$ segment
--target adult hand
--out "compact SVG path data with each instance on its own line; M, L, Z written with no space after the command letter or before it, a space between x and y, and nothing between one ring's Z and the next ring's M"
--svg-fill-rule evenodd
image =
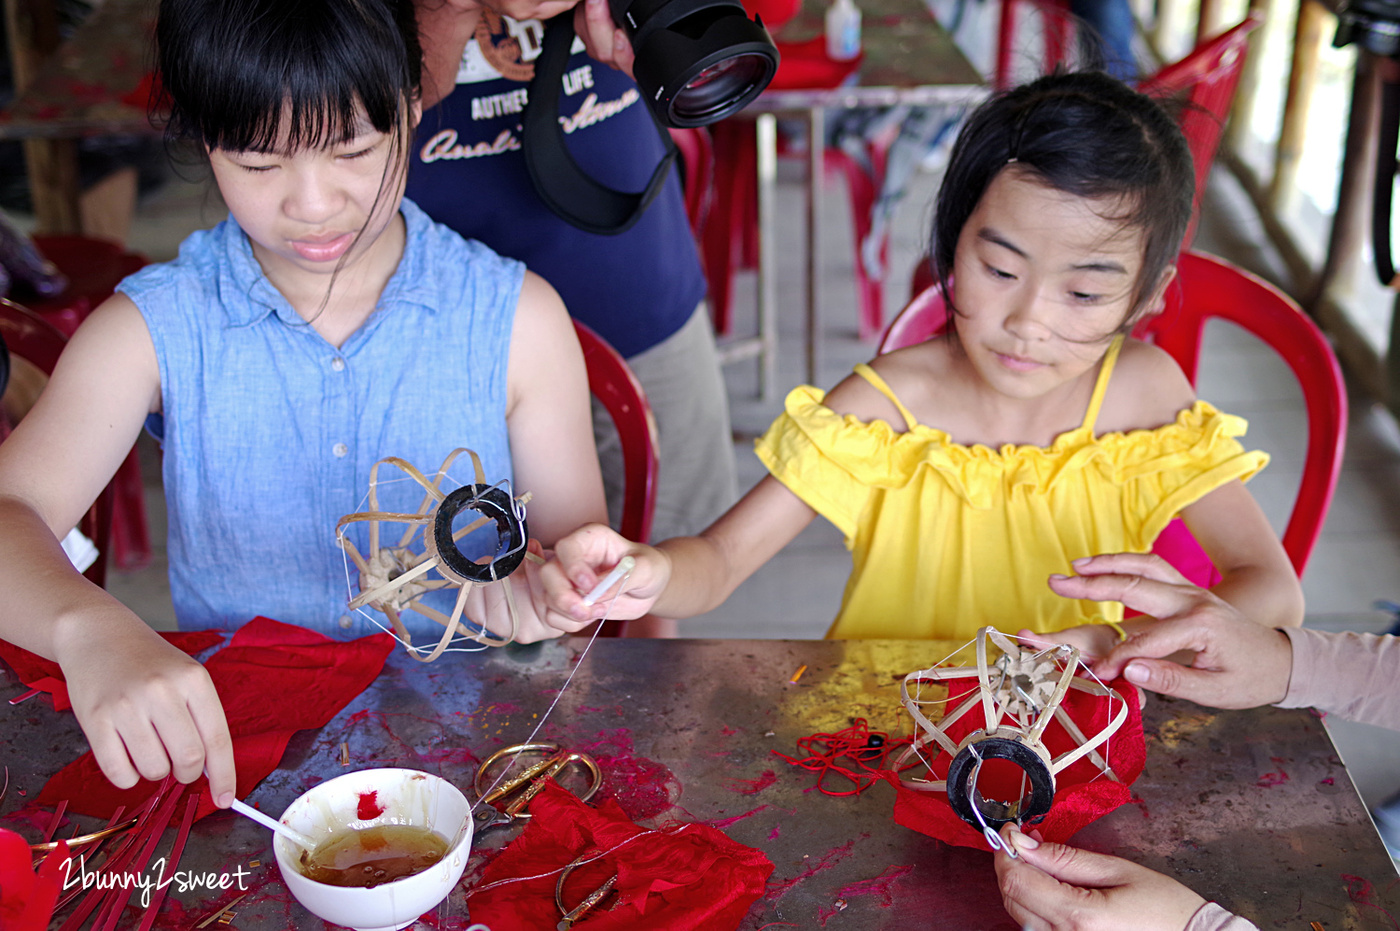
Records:
M591 621L605 616L615 619L633 619L647 614L665 589L670 577L670 560L662 551L630 541L602 524L591 524L574 531L556 544L554 561L545 566L542 573L547 599L551 609L580 621ZM592 605L584 605L583 600L626 555L636 560L631 573L602 593Z
M575 32L582 40L589 56L622 72L630 78L634 77L634 65L635 57L627 32L613 21L608 0L582 0L575 9Z
M1126 606L1155 617L1156 622L1135 627L1126 639L1095 665L1096 673L1107 680L1122 674L1128 681L1153 691L1220 708L1246 708L1279 702L1286 695L1292 668L1292 644L1284 633L1255 623L1209 591L1190 584L1159 557L1143 554L1112 554L1075 562L1077 577L1052 577L1051 588L1067 597L1120 601ZM1183 650L1196 654L1188 667L1163 658Z
M1001 831L1003 839L1014 846L1020 857L1013 859L1004 850L995 853L995 868L1006 911L1019 923L1032 931L1120 931L1126 927L1139 931L1182 931L1205 900L1190 889L1164 875L1121 858L1094 853L1064 845L1044 842L1024 834L1008 823Z
M205 668L160 637L134 615L95 618L86 617L63 633L55 632L55 657L64 671L73 708L103 774L118 788L130 788L141 778L158 781L172 773L180 783L192 783L207 769L211 796L218 807L229 807L235 791L235 769L230 736L221 703Z

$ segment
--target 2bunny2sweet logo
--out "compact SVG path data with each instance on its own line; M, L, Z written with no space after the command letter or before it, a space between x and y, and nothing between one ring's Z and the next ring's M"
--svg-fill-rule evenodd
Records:
M124 871L106 872L99 870L88 870L84 857L80 856L66 861L60 866L64 874L63 890L77 886L84 890L95 888L105 890L121 888L141 891L140 904L142 908L149 907L152 891L172 887L177 894L195 890L224 891L237 887L238 891L247 891L246 879L251 876L251 872L240 864L233 872L195 871L180 870L166 877L166 857L156 860L152 871L141 873Z

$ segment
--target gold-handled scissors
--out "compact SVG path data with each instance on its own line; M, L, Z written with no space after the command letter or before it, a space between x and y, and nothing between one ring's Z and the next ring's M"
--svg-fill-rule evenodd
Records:
M586 754L562 750L554 743L526 743L506 747L492 754L478 766L474 784L479 801L474 817L477 832L500 825L511 825L530 816L526 809L531 801L544 787L549 778L555 777L570 765L576 765L586 770L590 781L588 787L577 795L581 801L587 802L595 795L602 783L602 773L595 760ZM540 759L505 778L505 773L515 758L526 755L543 755ZM504 758L507 767L493 778L492 770ZM496 806L508 798L503 807Z

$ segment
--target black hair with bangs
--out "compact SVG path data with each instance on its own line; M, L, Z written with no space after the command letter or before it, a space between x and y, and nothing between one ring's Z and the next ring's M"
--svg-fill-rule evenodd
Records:
M362 113L377 132L399 135L409 122L410 106L420 89L422 54L411 0L160 0L156 32L159 75L168 98L167 139L213 149L267 152L280 145L291 151L341 144L355 138Z
M1000 94L980 106L967 120L954 146L937 199L930 252L935 277L948 295L956 248L961 231L995 177L1012 162L1055 189L1084 198L1122 197L1126 207L1121 222L1145 231L1144 265L1134 288L1129 314L1120 329L1126 330L1148 308L1144 305L1178 254L1192 214L1195 185L1192 155L1176 122L1163 105L1102 72L1056 73Z

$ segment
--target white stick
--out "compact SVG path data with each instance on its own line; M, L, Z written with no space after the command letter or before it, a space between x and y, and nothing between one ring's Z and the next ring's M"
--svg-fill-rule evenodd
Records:
M268 816L254 808L234 798L231 804L232 808L239 813L257 822L283 836L309 852L314 850L317 844L309 838L292 828Z
M629 555L623 557L616 565L582 600L583 605L591 606L612 586L626 575L631 572L635 565L635 559Z

